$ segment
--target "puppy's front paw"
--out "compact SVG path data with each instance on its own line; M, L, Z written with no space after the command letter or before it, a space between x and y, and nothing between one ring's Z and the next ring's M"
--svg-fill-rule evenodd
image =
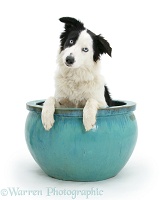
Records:
M88 114L89 115L85 114L83 116L83 123L86 131L90 131L94 126L96 122L96 116L92 116Z
M54 120L54 115L53 117L54 114L51 110L47 108L43 108L41 115L42 121L43 127L44 125L45 130L49 131L52 127L55 121Z

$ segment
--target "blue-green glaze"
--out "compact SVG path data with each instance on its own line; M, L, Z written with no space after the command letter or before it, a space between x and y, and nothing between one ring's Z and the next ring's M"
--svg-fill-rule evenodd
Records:
M118 106L99 110L97 114L97 120L96 125L90 132L86 132L83 125L82 116L82 109L69 108L65 109L56 109L56 112L54 116L55 120L55 124L50 131L46 131L43 126L41 120L41 114L42 106L40 105L42 101L38 101L27 102L27 109L30 111L26 121L25 132L27 145L32 155L35 160L45 173L52 177L63 180L82 181L98 181L113 177L124 167L131 155L135 146L137 138L137 125L135 117L133 113L135 109L135 103L131 102L125 101L126 105Z

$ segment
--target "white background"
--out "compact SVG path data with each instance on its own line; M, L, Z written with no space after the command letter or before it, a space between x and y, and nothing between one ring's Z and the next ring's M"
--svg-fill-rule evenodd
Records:
M162 98L162 88L163 82L162 78L163 56L163 19L162 2L158 0L132 0L114 1L107 0L93 1L83 0L79 1L71 0L54 1L30 0L0 0L0 107L0 190L10 187L20 187L21 190L34 189L44 190L48 187L55 187L59 190L67 189L74 190L88 190L92 188L97 188L104 191L102 196L90 196L89 199L132 200L163 199L162 185L163 171L162 157L163 152L162 137L163 131ZM74 17L83 21L86 27L97 34L102 34L109 42L113 50L112 58L106 55L102 56L102 72L105 77L111 93L114 99L131 100L137 102L137 109L135 113L138 122L139 132L138 141L134 152L130 160L121 172L114 178L105 181L89 183L64 182L47 177L40 169L31 156L26 145L24 135L24 128L26 117L28 113L25 106L27 101L46 98L54 94L54 83L53 79L56 66L56 59L59 43L59 36L63 28L63 24L58 21L58 17L69 16ZM71 199L71 196L53 196L49 197L41 196L20 196L12 197L9 195L1 198L8 199ZM80 195L76 199L85 199L85 197Z

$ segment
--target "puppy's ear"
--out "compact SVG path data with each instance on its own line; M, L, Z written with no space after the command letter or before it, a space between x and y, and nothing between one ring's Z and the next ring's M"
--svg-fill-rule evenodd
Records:
M110 44L106 41L108 40L103 39L105 38L100 35L96 35L96 39L98 44L98 47L100 54L107 53L111 58L112 48L111 49Z
M70 31L74 29L81 29L81 30L85 29L83 23L78 20L74 19L76 18L67 17L63 17L59 19L61 22L65 23L65 29L66 31Z

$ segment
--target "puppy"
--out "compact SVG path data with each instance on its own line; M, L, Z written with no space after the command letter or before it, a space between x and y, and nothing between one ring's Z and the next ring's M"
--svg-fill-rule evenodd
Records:
M73 18L68 17L64 17L59 19L59 20L65 24L65 30L61 33L60 38L60 49L57 60L58 64L58 70L55 76L55 93L54 97L49 97L45 102L42 111L42 121L43 125L46 130L50 130L54 123L54 116L55 108L73 107L78 108L78 107L83 108L83 122L86 132L92 129L96 122L96 113L99 108L105 108L108 106L112 106L113 102L110 96L108 89L105 85L104 79L100 73L100 56L105 53L111 56L112 49L109 44L101 35L97 35L92 32L84 27L83 23Z

